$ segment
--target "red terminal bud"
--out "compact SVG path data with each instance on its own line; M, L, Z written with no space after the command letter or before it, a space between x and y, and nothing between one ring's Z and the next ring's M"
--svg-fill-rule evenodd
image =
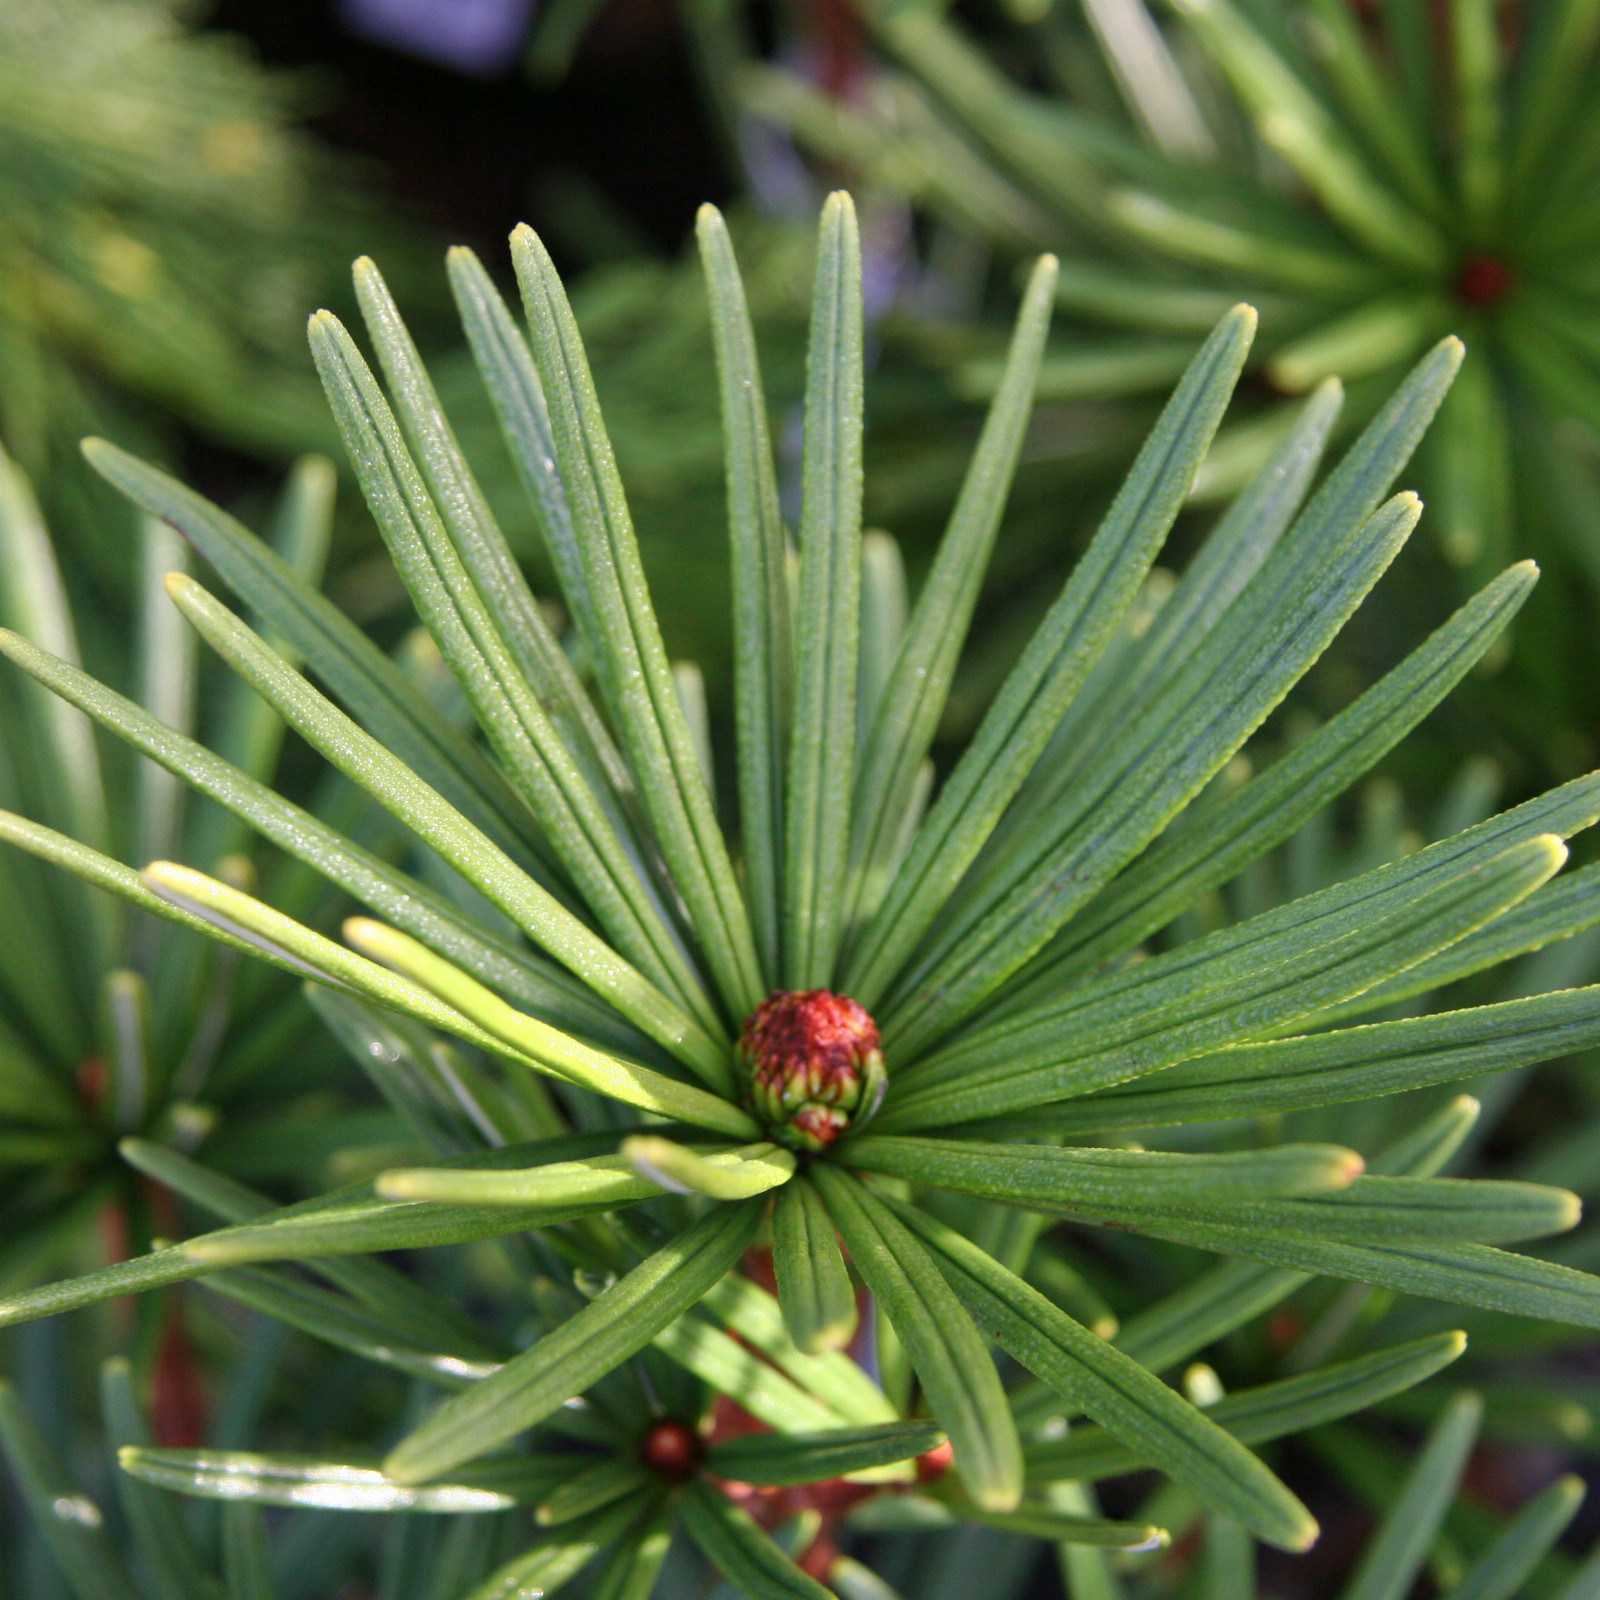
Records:
M739 1048L751 1071L750 1105L773 1139L798 1150L815 1152L834 1142L851 1124L859 1125L877 1111L887 1081L877 1027L866 1010L850 998L819 989L801 992L779 990L763 1001L746 1023Z
M1498 256L1480 253L1467 256L1458 267L1455 285L1457 298L1465 305L1476 308L1484 308L1500 303L1509 295L1515 286L1515 275L1510 265Z
M681 1482L693 1476L700 1466L703 1456L702 1440L693 1429L680 1421L666 1420L655 1424L646 1434L641 1447L641 1457L645 1464L661 1477L673 1483Z
M104 1100L109 1080L109 1069L105 1058L97 1054L88 1054L79 1064L76 1075L76 1085L79 1093L92 1109L98 1110Z

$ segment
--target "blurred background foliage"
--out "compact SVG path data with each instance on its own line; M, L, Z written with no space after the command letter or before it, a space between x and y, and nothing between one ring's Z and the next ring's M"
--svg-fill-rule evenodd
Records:
M253 737L258 771L348 829L375 825L346 791L309 792L304 752L229 703L149 618L147 566L173 555L80 465L75 442L92 431L161 458L291 544L307 495L320 496L329 593L449 699L364 513L324 466L290 464L333 440L303 340L307 311L349 301L348 261L373 253L425 344L445 401L507 532L548 593L547 566L481 390L443 321L442 243L464 240L492 259L515 221L539 226L568 275L673 651L703 664L714 716L728 716L722 457L700 271L683 247L700 200L732 206L791 514L795 510L811 215L824 187L847 181L861 202L872 330L866 518L901 541L913 594L977 430L1023 262L1044 247L1064 257L1055 345L947 733L964 734L1084 541L1173 378L1220 310L1244 297L1263 312L1257 364L1177 536L1183 554L1274 440L1297 395L1330 371L1349 380L1353 427L1420 345L1454 328L1473 352L1421 466L1427 529L1253 753L1264 759L1349 702L1450 610L1468 581L1528 553L1547 569L1505 655L1450 698L1370 783L1210 907L1210 927L1367 868L1596 763L1600 724L1594 621L1600 578L1600 82L1596 0L1309 1L971 0L897 8L839 0L547 0L539 6L451 0L8 0L0 9L0 430L5 538L58 550L63 609L86 665L166 716ZM393 1159L415 1128L334 1044L291 985L139 926L95 930L83 896L6 854L5 1069L53 1083L54 1120L0 1128L0 1278L7 1286L143 1246L179 1221L169 1196L120 1162L115 1141L129 1132L178 1146L282 1198ZM1585 1340L1312 1282L1217 1342L1192 1384L1237 1388L1446 1326L1470 1325L1470 1354L1448 1376L1285 1447L1331 1534L1309 1561L1265 1560L1261 1587L1282 1596L1333 1594L1460 1380L1484 1394L1484 1436L1431 1566L1436 1590L1451 1590L1505 1517L1563 1470L1600 1471L1600 1368ZM109 1506L111 1474L94 1402L99 1357L128 1351L162 1442L381 1438L404 1384L227 1301L187 1293L8 1335L3 1361L72 1480ZM1110 1560L987 1529L861 1535L910 1600L1055 1594L1247 1600L1254 1570L1228 1530L1195 1528L1171 1553ZM1484 1108L1450 1168L1554 1181L1600 1197L1600 1075L1581 1057L1471 1089ZM452 1600L440 1564L488 1561L469 1533L406 1517L380 1539L355 1516L292 1512L273 1528L281 1595L325 1594L363 1570L378 1595ZM1108 1333L1195 1274L1184 1251L1140 1241L1097 1255L1059 1226L1034 1245L1033 1281ZM101 806L125 860L164 830L198 866L267 875L283 868L124 763L96 781L137 803ZM1467 978L1450 1003L1593 981L1600 948L1581 931L1487 989ZM65 824L85 794L16 758L0 776L6 806ZM65 1591L33 1533L8 1544L7 1591L39 1600ZM1298 1134L1382 1146L1396 1103L1357 1128L1304 1118ZM504 1309L507 1266L466 1252L468 1292ZM5 749L26 752L35 703L6 695ZM1559 1552L1527 1592L1562 1595L1574 1568ZM1560 1247L1574 1265L1600 1264L1592 1229ZM39 593L3 596L10 625L38 616ZM1600 1526L1584 1509L1566 1540L1577 1551ZM1117 1515L1140 1507L1138 1484L1107 1494Z
M186 439L270 463L325 444L333 437L303 344L305 307L344 294L349 257L380 229L401 273L422 297L420 232L381 201L369 165L335 151L305 131L302 115L325 96L311 77L265 73L240 39L190 29L182 9L162 0L19 0L0 9L0 434L38 490L52 522L73 544L70 578L113 606L134 575L136 546L125 511L82 469L76 441L98 431L171 456Z
M1600 353L1594 334L1600 291L1593 265L1600 215L1595 196L1598 13L1591 5L1261 3L1252 0L1176 0L1153 13L1135 0L945 8L864 0L833 86L799 59L747 64L739 79L741 104L786 130L818 161L903 196L933 227L983 242L1002 280L1012 261L1043 246L1064 253L1057 343L1041 384L1047 398L1110 402L1159 394L1218 308L1243 297L1262 311L1253 412L1231 422L1196 488L1202 502L1231 488L1286 428L1293 397L1335 371L1351 386L1345 426L1356 426L1413 352L1446 328L1463 335L1471 352L1419 471L1432 545L1408 564L1404 608L1414 618L1453 589L1452 568L1482 577L1513 554L1536 556L1551 575L1481 700L1533 762L1588 765L1593 753L1579 730L1595 720L1591 676L1571 671L1600 582ZM978 326L941 352L957 390L982 392L995 371Z

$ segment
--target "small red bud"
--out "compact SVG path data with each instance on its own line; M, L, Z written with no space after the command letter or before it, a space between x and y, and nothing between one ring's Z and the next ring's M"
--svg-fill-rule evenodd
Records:
M681 1482L694 1475L701 1463L703 1453L701 1440L693 1429L680 1421L666 1420L655 1424L646 1434L641 1447L641 1456L645 1464L663 1478L671 1482Z
M1455 287L1457 298L1466 305L1475 308L1485 308L1503 301L1515 286L1515 276L1509 264L1500 257L1487 254L1474 254L1464 258L1457 271Z
M917 1481L924 1484L932 1481L943 1475L953 1465L953 1448L948 1440L917 1457L915 1465Z
M1267 1342L1274 1352L1282 1353L1292 1347L1305 1332L1307 1324L1304 1315L1291 1307L1274 1313L1268 1320L1266 1327Z
M850 1125L863 1123L877 1108L887 1083L877 1027L866 1010L850 998L819 989L804 992L778 991L768 997L747 1020L739 1047L751 1071L750 1105L773 1139L799 1150L819 1151L838 1138Z
M88 1054L79 1064L76 1075L76 1085L79 1093L91 1108L98 1110L105 1096L109 1078L109 1070L105 1058L97 1054Z

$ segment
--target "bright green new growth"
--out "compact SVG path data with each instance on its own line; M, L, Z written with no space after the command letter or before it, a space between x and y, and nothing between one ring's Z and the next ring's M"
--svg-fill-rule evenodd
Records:
M1478 661L1528 592L1534 572L1513 568L1301 750L1232 794L1206 792L1377 583L1418 520L1415 496L1386 496L1450 386L1461 347L1443 340L1307 499L1339 396L1325 388L1172 589L1162 625L1126 626L1221 423L1255 328L1248 307L1227 311L1185 373L1094 539L922 819L915 799L1026 428L1055 263L1038 266L992 412L929 579L897 643L872 716L857 709L862 618L891 614L860 590L861 305L854 211L841 194L823 212L810 363L795 613L780 578L788 557L739 278L720 217L700 218L728 425L742 836L719 828L700 746L677 691L575 323L547 255L526 229L513 245L532 340L525 343L480 267L457 252L451 274L512 450L533 493L598 701L544 627L373 266L357 264L358 285L389 396L332 317L313 318L312 343L374 517L489 746L467 740L344 618L216 508L104 443L90 457L143 507L172 521L325 684L332 699L192 578L168 584L184 616L279 714L511 922L516 938L405 879L33 644L0 634L0 648L25 670L367 904L338 944L243 891L167 861L134 875L90 846L16 820L7 837L101 885L312 979L329 1022L364 1039L390 1024L363 1003L457 1036L545 1082L553 1124L597 1094L622 1108L605 1134L563 1134L409 1168L278 1211L242 1204L168 1158L165 1176L230 1225L118 1268L0 1301L7 1322L194 1275L305 1322L305 1286L260 1264L298 1260L365 1302L328 1313L346 1347L382 1352L394 1287L352 1284L373 1253L574 1224L608 1278L525 1350L446 1382L454 1391L370 1471L387 1494L453 1478L649 1348L665 1352L788 1434L895 1423L899 1413L839 1350L857 1313L840 1237L953 1448L961 1515L1092 1544L1161 1536L1023 1501L1033 1469L985 1342L992 1338L1130 1460L1154 1466L1262 1539L1299 1550L1317 1534L1308 1512L1247 1446L1273 1418L1337 1416L1418 1380L1461 1350L1455 1336L1266 1400L1231 1431L1060 1307L916 1202L919 1184L1038 1216L1079 1216L1265 1264L1286 1284L1315 1272L1473 1305L1600 1326L1600 1280L1496 1247L1570 1228L1577 1201L1557 1188L1434 1177L1471 1122L1457 1111L1371 1176L1358 1153L1325 1143L1172 1151L1065 1146L1060 1133L1126 1121L1251 1116L1264 1098L1323 1105L1492 1069L1600 1036L1600 1001L1591 989L1397 1024L1301 1031L1385 1002L1417 971L1470 970L1583 923L1558 880L1567 838L1600 818L1600 777L1584 778L1411 856L1203 938L1118 964L1188 904L1265 853L1374 763ZM699 1480L654 1495L613 1558L653 1569L669 1504L722 1570L757 1593L812 1593L771 1543ZM763 1067L793 1075L807 1102L853 1109L798 1154L759 1119L739 1035L762 1000L797 987L803 1024ZM1244 1291L1146 1341L1167 1363L1238 1322ZM734 1271L772 1205L778 1303ZM636 1478L610 1465L546 1517L575 1524ZM858 1103L857 1071L881 1036L889 1083L881 1105ZM439 1373L413 1335L374 1359Z

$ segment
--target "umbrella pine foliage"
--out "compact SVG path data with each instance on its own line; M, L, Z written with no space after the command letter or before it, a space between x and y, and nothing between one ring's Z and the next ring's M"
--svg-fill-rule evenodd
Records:
M691 675L669 659L575 321L549 256L528 228L511 238L526 333L470 251L452 252L448 274L474 354L540 523L572 633L559 638L509 553L394 303L370 261L354 271L376 369L330 313L311 319L311 347L368 507L471 716L454 721L318 591L236 521L164 473L103 442L86 447L97 470L204 555L220 587L174 572L165 592L205 643L307 743L449 868L425 883L18 632L0 648L30 678L214 800L362 905L336 940L238 885L166 858L133 871L87 840L8 814L7 839L148 910L303 977L343 1036L450 1089L458 1121L433 1127L431 1160L280 1208L150 1140L123 1153L224 1224L95 1273L6 1296L0 1319L11 1323L196 1278L402 1363L448 1393L352 1479L397 1505L478 1493L532 1497L550 1523L590 1515L618 1542L617 1594L660 1558L670 1514L731 1581L760 1596L821 1592L716 1484L881 1468L949 1439L954 1467L939 1492L956 1516L1088 1543L1145 1543L1163 1532L1053 1506L1050 1488L1145 1464L1257 1539L1299 1551L1317 1524L1250 1445L1398 1392L1460 1354L1459 1335L1433 1335L1203 1410L1156 1375L1312 1275L1581 1326L1600 1325L1600 1282L1514 1246L1571 1228L1576 1197L1542 1184L1436 1177L1472 1123L1459 1101L1380 1152L1278 1139L1259 1115L1398 1094L1579 1049L1600 1040L1597 989L1364 1024L1419 972L1429 987L1537 947L1586 920L1565 898L1566 839L1600 819L1600 775L1581 778L1408 855L1184 943L1162 936L1177 916L1280 844L1391 749L1489 650L1536 581L1529 562L1499 573L1408 658L1278 763L1234 787L1220 777L1385 574L1422 510L1395 482L1448 393L1463 351L1451 337L1430 348L1319 483L1341 391L1323 382L1152 615L1151 570L1218 432L1256 329L1250 307L1227 310L1190 361L1091 543L950 770L933 773L929 756L1025 435L1057 283L1053 257L1034 267L988 419L935 561L902 625L861 538L863 314L855 211L835 194L820 222L805 405L803 500L793 545L781 515L758 361L727 231L709 207L699 227L723 398L738 711L732 757L713 749ZM1108 1341L940 1214L939 1195L997 1207L1029 1235L1057 1216L1230 1257L1231 1288L1212 1281ZM526 1348L509 1348L379 1254L520 1236L570 1272ZM600 1429L581 1478L549 1441L570 1425L571 1400L634 1382L642 1351L664 1351L789 1438L702 1460L694 1413ZM231 1482L323 1483L304 1461L169 1460L134 1444L126 1462L139 1477L227 1496ZM1030 1372L1055 1413L1088 1419L1063 1440L1030 1439L990 1345ZM843 1355L860 1317L859 1283L907 1378L895 1400ZM788 1378L753 1404L724 1365L741 1351L731 1329ZM776 1298L740 1267L770 1229ZM1185 1149L1142 1148L1125 1131L1190 1125Z

